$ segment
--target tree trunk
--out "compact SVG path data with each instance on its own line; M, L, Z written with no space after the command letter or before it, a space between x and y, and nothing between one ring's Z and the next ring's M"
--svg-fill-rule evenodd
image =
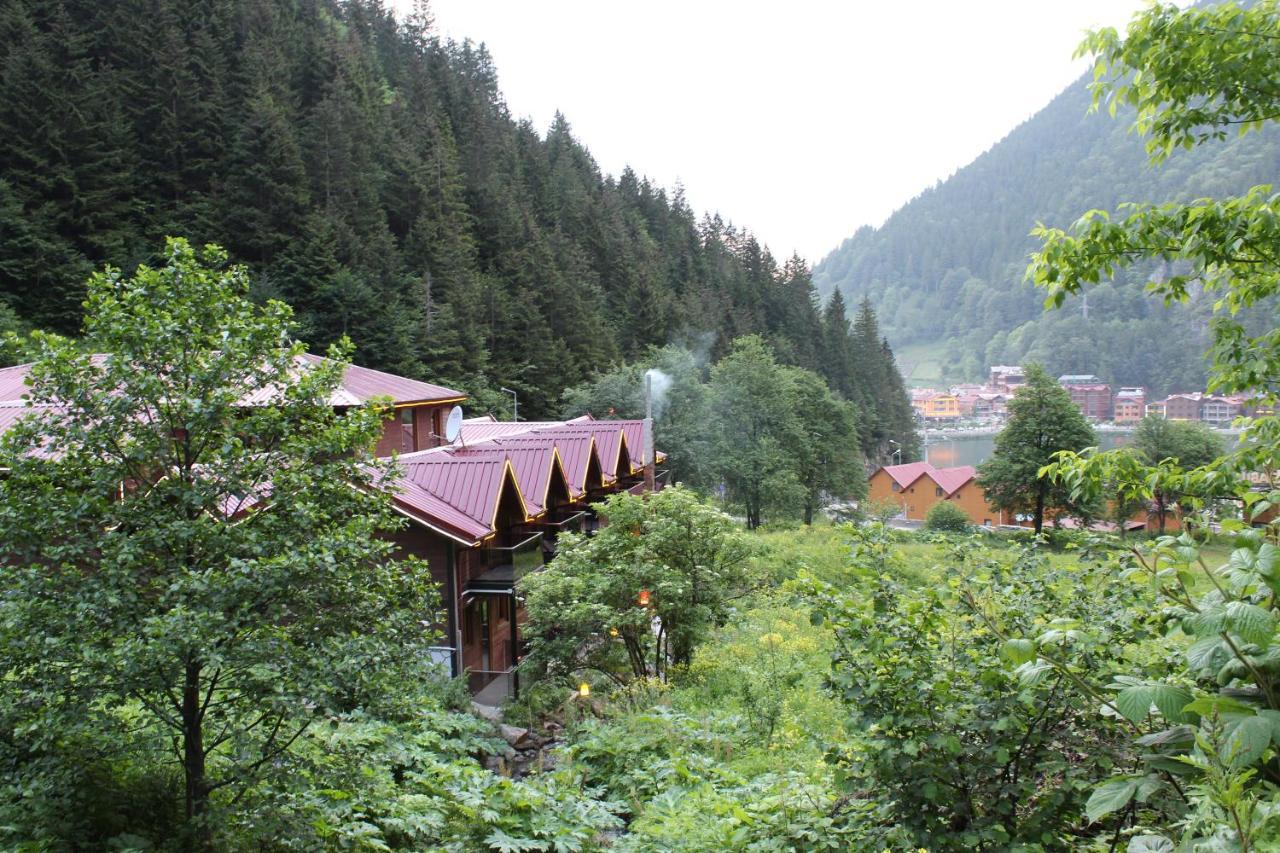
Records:
M1045 504L1045 496L1043 486L1037 486L1034 519L1034 531L1037 536L1042 533Z
M187 848L191 850L213 851L212 831L207 812L209 793L203 745L203 711L200 700L200 681L201 667L198 662L188 660L185 667L185 676L182 700L182 717L184 748L183 765L186 787L185 801L188 836Z
M811 527L814 513L814 509L812 504L806 503L804 509L803 524Z

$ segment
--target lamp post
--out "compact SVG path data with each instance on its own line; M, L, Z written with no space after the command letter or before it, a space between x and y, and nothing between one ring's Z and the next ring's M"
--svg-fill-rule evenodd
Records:
M501 387L500 391L510 394L513 398L513 421L518 421L518 396L517 392L505 387Z
M901 457L902 449L898 442L892 439L888 439L888 443L898 448L891 453L891 458L897 457L898 464L901 464Z

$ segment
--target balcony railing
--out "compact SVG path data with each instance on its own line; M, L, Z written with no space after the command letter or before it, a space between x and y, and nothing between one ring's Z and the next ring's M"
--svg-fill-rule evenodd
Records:
M480 704L496 706L506 699L518 695L518 681L515 667L504 670L467 670L468 686L474 701Z
M525 575L543 567L542 533L535 533L515 545L486 548L483 553L484 564L487 568L480 576L473 578L467 586L468 591L485 592L514 592L514 585Z
M579 510L566 513L553 513L546 518L537 522L542 526L550 529L556 533L564 531L577 532L583 532L588 514L588 510Z

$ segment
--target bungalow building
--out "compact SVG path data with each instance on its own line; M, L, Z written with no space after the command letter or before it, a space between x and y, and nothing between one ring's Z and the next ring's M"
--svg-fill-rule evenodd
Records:
M879 502L890 501L901 505L905 519L923 521L929 510L940 501L948 501L961 508L975 525L1005 524L1004 514L988 506L983 489L976 483L976 469L971 466L937 468L926 462L915 462L901 465L883 466L873 473L869 481L868 499Z
M643 420L597 420L589 416L555 422L502 422L490 417L465 419L453 443L445 440L445 421L466 395L453 389L352 365L330 400L339 411L379 399L392 405L374 454L379 457L397 456L398 471L378 484L390 494L395 510L409 522L392 536L401 555L424 558L441 592L443 614L437 627L445 640L434 652L456 677L467 673L472 690L491 702L518 690L516 667L521 657L522 579L554 555L558 534L566 530L589 532L598 524L591 503L618 490L640 493L660 486L664 478L655 468L665 457L644 460L650 426ZM0 369L0 430L9 427L28 407L22 397L29 365ZM245 405L265 404L269 393L257 391L246 396ZM308 354L299 361L300 371L321 358Z

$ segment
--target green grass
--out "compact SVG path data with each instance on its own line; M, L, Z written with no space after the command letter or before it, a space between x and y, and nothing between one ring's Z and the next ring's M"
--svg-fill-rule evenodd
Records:
M944 384L946 343L942 341L911 344L896 350L895 357L904 379L908 387L938 387Z

